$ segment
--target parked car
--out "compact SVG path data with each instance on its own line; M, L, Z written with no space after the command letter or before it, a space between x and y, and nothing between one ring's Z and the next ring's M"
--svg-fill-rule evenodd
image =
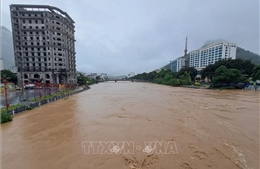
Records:
M23 87L26 89L31 89L35 88L35 85L33 84L28 84Z

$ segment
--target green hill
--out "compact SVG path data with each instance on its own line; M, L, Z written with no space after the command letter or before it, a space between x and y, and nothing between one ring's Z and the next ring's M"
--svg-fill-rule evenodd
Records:
M250 60L251 60L251 62L257 65L260 65L260 55L254 53L246 50L242 48L238 47L237 46L236 57L237 59Z

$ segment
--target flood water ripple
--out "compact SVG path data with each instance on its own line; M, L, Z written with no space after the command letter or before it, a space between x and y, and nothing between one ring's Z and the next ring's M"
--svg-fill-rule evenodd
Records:
M230 168L259 169L259 92L255 91L233 90L210 90L175 87L146 83L118 82L107 82L94 85L88 91L71 96L67 99L57 101L23 113L16 115L11 123L1 124L2 136L2 169L9 169L17 168L22 169L101 169L112 168L125 169L152 168L157 169L179 168L183 169ZM128 150L135 153L127 153L113 147L113 153L102 153L102 147L95 153L90 151L86 153L84 144L92 141L100 141L104 143L109 141L120 142L132 142L136 146ZM156 145L154 151L144 143L162 141L169 143L174 143L174 153L158 153ZM104 147L109 151L111 147ZM167 149L172 147L164 147ZM149 154L147 150L151 150Z

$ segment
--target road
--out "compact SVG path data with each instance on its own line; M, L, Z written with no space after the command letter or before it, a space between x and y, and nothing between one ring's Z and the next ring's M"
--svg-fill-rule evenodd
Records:
M23 92L20 90L19 90L12 92L8 92L7 94L7 98L8 102L10 105L17 104L25 104L25 102L23 101L28 100L26 101L31 100L37 98L41 95L40 94L43 96L48 94L52 92L52 88L45 88L43 89L27 89ZM4 93L1 93L1 98L0 96L1 103L1 107L4 107L6 103ZM58 88L54 88L53 91L56 92L58 91Z

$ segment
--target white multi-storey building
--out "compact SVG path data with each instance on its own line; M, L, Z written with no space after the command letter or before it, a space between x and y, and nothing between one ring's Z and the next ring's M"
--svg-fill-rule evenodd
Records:
M235 59L236 57L236 49L237 47L235 43L220 42L220 43L211 44L207 46L201 48L190 52L189 67L193 67L197 69L198 70L200 70L211 64L213 64L217 61L224 59Z
M175 61L170 62L170 67L171 71L175 72L179 72L184 66L185 68L185 58L184 57L180 57L174 60Z

